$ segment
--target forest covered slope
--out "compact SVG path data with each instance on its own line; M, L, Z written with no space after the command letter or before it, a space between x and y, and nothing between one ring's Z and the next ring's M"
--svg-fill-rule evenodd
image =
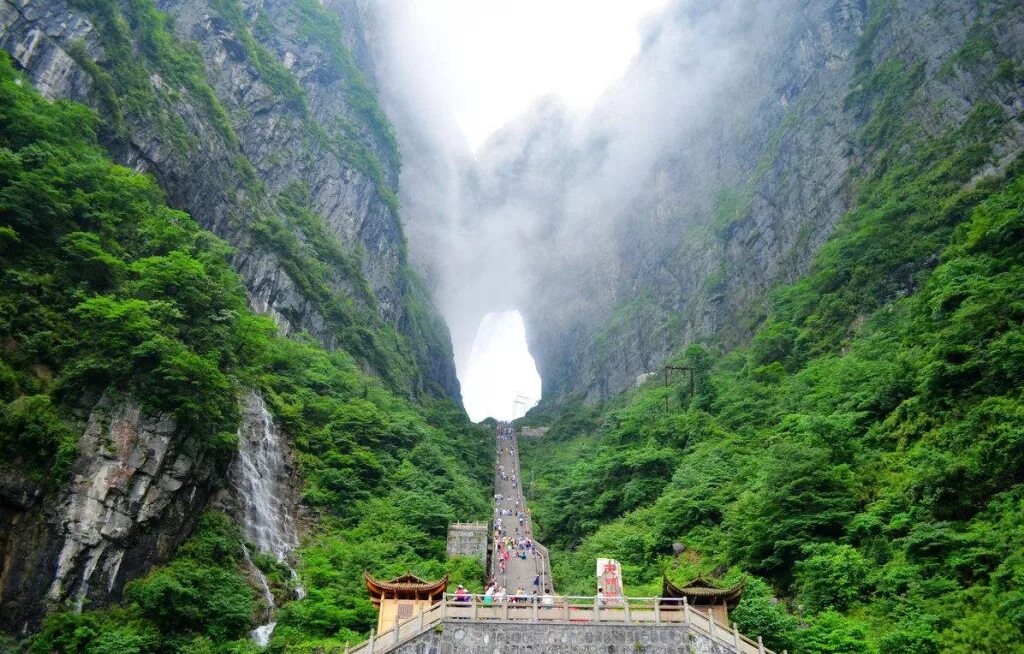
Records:
M1024 55L1024 9L1019 2L978 0L826 1L781 0L777 2L673 3L657 22L623 80L608 90L585 120L574 120L569 111L540 106L494 136L481 149L467 189L474 211L465 219L508 223L501 233L522 239L511 259L525 258L510 285L525 279L519 302L548 400L604 400L632 387L637 376L653 371L683 343L711 336L732 346L748 340L764 318L766 293L777 284L792 283L809 273L815 256L857 200L867 177L884 174L889 154L904 146L911 130L920 138L939 138L960 128L980 105L1012 119L986 136L993 151L976 172L1013 160L1024 145L1020 68ZM912 288L914 271L910 266L892 280L889 291L906 293Z
M460 408L445 399L413 403L361 371L353 356L325 349L312 338L281 336L277 325L247 309L243 281L230 266L231 250L187 215L164 205L164 195L151 178L111 163L95 136L100 119L87 108L67 102L48 103L5 59L0 63L0 215L2 215L2 627L12 634L43 631L29 646L35 652L246 652L253 647L246 633L268 613L253 578L253 566L243 559L244 534L220 509L202 509L213 494L230 492L226 472L238 446L239 394L257 388L292 445L302 498L305 537L291 560L301 571L307 599L279 614L276 640L303 651L303 643L354 640L376 620L361 585L362 569L376 569L381 575L412 568L440 576L447 566L473 565L445 561L444 528L448 521L485 515L490 448L482 445L486 429L471 427ZM292 598L294 582L272 556L254 557L281 602ZM111 477L95 476L96 462L110 462ZM123 598L123 604L111 610L95 610Z
M285 332L307 331L329 349L341 348L353 354L364 368L406 393L459 398L448 334L416 274L409 269L396 196L401 159L390 122L380 109L365 60L358 59L366 48L358 22L339 18L359 15L346 1L331 10L314 1L245 1L61 0L53 2L6 2L0 6L0 44L46 97L76 100L94 108L101 117L97 135L118 163L154 175L173 207L185 210L234 248L232 263L244 279L251 308L273 317Z
M771 647L804 653L999 653L1024 651L1024 530L1024 164L1003 145L1021 134L1021 116L1000 102L976 101L963 121L940 130L917 121L924 68L895 62L866 63L848 102L862 104L867 120L857 136L874 154L873 164L859 176L854 201L801 280L773 288L750 341L735 347L729 334L707 336L678 351L664 362L693 370L693 393L687 372L673 372L668 386L657 380L601 404L535 410L524 422L552 426L543 440L523 445L524 479L533 484L539 537L553 547L555 582L568 592L589 589L595 555L621 559L628 594L656 595L663 574L682 582L699 574L734 581L747 576L747 593L734 617L744 632L762 636ZM1024 81L1020 60L996 63L984 30L948 64L948 71L990 63L991 84L1016 94ZM686 550L673 557L674 542Z
M385 575L413 568L428 576L465 564L444 558L445 524L486 515L487 448L462 411L447 332L407 259L394 191L399 167L397 146L359 59L362 50L351 7L305 2L6 2L0 5L0 41L3 47L0 136L0 261L0 362L0 629L15 639L43 630L27 647L34 651L125 652L244 651L254 647L247 632L273 618L278 639L301 651L303 643L354 640L376 620L359 577L364 568ZM245 529L237 471L240 442L260 426L247 398L257 397L284 438L285 504L302 539L282 563L257 551ZM271 611L259 577L267 578L277 606L289 602L304 587L302 608Z
M551 427L542 439L522 443L523 481L540 539L550 546L558 593L592 595L595 557L622 561L627 594L656 596L662 579L746 580L745 597L731 617L773 649L805 654L1024 654L1024 146L1024 6L1014 0L786 0L671 4L620 87L609 92L582 140L557 103L546 103L450 171L415 171L424 186L460 182L470 220L511 219L520 230L494 223L499 265L524 265L516 294L544 382L546 401L520 422ZM494 424L472 425L462 409L447 328L408 257L402 219L430 238L420 255L458 259L435 227L448 211L425 192L405 214L398 205L399 140L377 97L373 3L350 0L4 0L0 10L0 166L0 651L96 654L259 652L250 631L272 627L269 652L340 653L377 623L361 577L414 574L475 584L484 574L479 562L445 557L446 524L490 517ZM611 118L621 100L674 113L677 132L631 133L651 158L631 167ZM261 550L253 534L244 475L258 479L289 521L287 551ZM708 61L727 62L708 86L679 85L678 106L651 105L638 90L667 55L675 83ZM247 471L239 461L261 439L274 441L273 465ZM693 53L679 36L703 31L730 47ZM668 385L636 375L678 365ZM424 139L417 166L445 158ZM460 317L488 309L488 297ZM658 127L627 116L628 127Z

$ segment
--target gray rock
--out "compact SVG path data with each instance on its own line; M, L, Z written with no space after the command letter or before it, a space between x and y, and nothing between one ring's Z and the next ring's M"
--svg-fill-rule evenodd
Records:
M53 496L43 492L17 470L5 469L0 476L0 558L3 562L0 585L0 626L22 632L34 629L46 609L70 604L79 607L101 605L119 598L125 583L170 556L176 546L191 530L210 493L215 468L203 451L204 445L196 436L181 431L172 417L148 412L133 398L105 395L94 405L85 420L69 483ZM176 456L181 449L197 453L192 459Z
M150 77L154 103L147 115L125 114L125 131L110 129L113 117L94 92L91 78L71 55L75 42L101 67L108 67L104 36L83 11L63 0L43 3L13 0L0 4L0 44L48 98L68 98L91 105L109 120L100 137L121 164L154 175L174 207L188 211L197 221L233 246L232 262L243 278L252 309L273 317L284 334L306 330L328 348L337 348L350 325L333 318L312 289L293 278L279 253L261 241L252 229L258 220L269 217L287 222L276 204L279 194L294 186L308 190L307 208L323 217L329 232L360 261L360 278L353 278L343 269L327 266L325 280L331 292L350 300L358 310L418 343L411 351L419 370L413 378L391 381L411 393L423 392L460 398L447 336L442 330L425 333L406 313L407 302L418 292L408 284L404 238L398 214L384 201L376 181L330 143L343 123L356 131L352 137L381 163L382 183L397 188L399 162L349 97L347 73L336 65L331 54L305 36L292 4L284 0L245 0L240 3L246 21L267 20L273 29L255 31L267 52L292 74L305 98L304 104L273 89L229 21L204 0L156 3L171 16L176 37L199 51L205 65L206 78L230 122L232 135L225 134L201 94L187 88L175 88L155 70ZM350 2L334 2L331 7L344 18L342 40L357 53L356 62L366 57L357 8ZM295 230L301 243L307 240L300 230ZM364 278L370 293L361 292Z

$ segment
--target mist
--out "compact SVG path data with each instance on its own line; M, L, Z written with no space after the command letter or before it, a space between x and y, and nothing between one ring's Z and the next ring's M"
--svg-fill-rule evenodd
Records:
M531 343L531 328L542 316L547 327L573 332L571 321L593 321L640 287L644 280L626 279L619 263L623 257L665 257L692 228L709 223L715 188L737 173L717 155L715 135L751 114L765 76L758 68L781 25L794 19L791 2L770 2L683 0L669 3L644 21L640 50L589 107L571 106L557 94L530 98L526 108L475 148L454 109L460 82L451 75L451 53L437 44L444 36L426 4L397 0L380 4L379 85L398 134L403 156L401 183L402 212L414 264L424 272L451 330L457 366L463 383L482 316L495 312L522 311ZM520 34L516 42L529 49L529 34ZM580 30L586 30L586 11L578 15ZM564 34L569 51L574 34ZM537 361L543 377L545 360Z

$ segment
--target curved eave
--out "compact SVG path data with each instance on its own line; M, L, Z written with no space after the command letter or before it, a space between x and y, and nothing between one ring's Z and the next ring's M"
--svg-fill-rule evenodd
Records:
M403 599L434 599L442 595L446 591L449 580L448 574L436 581L431 582L422 580L410 574L388 581L378 580L367 572L363 572L364 579L374 605L379 606L380 600L386 595Z
M730 588L720 589L699 578L687 585L682 587L677 586L664 577L662 597L666 600L681 600L685 597L691 605L716 605L724 603L730 608L734 608L741 598L745 583L744 579Z

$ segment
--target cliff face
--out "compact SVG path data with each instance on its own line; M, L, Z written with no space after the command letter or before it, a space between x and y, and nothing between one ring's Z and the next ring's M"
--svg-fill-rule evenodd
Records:
M639 374L657 370L668 355L685 344L712 335L729 345L746 339L761 319L766 290L806 275L812 259L853 204L861 180L885 164L886 129L913 125L923 139L953 130L980 104L991 103L1011 119L1020 118L1022 91L1012 71L1024 52L1024 17L1019 4L975 2L876 2L833 0L822 2L785 2L764 10L727 2L711 10L679 3L668 10L623 81L606 95L577 135L554 129L540 146L533 137L556 122L541 109L499 134L477 154L478 193L471 213L485 220L508 220L507 234L517 234L526 215L533 226L521 239L530 255L520 268L526 281L519 299L547 398L603 399L630 387ZM1019 121L1014 122L996 146L996 160L1014 157L1024 142ZM539 206L520 210L522 197L544 199Z
M684 134L685 149L667 152L644 180L645 193L611 231L607 248L597 253L580 275L602 281L583 311L567 313L559 294L537 293L526 314L546 392L603 398L629 387L638 374L658 369L663 358L682 344L713 334L733 343L748 336L757 323L765 292L777 283L794 281L807 273L809 263L853 201L858 178L878 164L874 143L866 142L862 131L880 111L901 111L898 121L918 124L933 136L963 123L978 102L993 102L1014 119L1021 117L1021 88L1012 82L992 82L1001 60L1020 61L1024 48L1024 16L1018 6L1009 13L988 3L932 2L869 3L847 1L803 4L794 21L779 26L779 39L765 48L769 56L749 70L738 96L732 93ZM909 101L900 107L872 106L880 98L855 95L871 73L886 65L918 72ZM974 34L988 30L1004 60L986 59L973 68L955 60ZM1024 135L1018 130L999 149L1001 155L1016 153L1024 142Z
M0 549L4 563L0 577L0 604L4 628L25 632L36 626L43 611L65 605L103 604L119 598L126 582L149 569L154 562L166 559L191 530L210 493L215 467L209 460L203 440L179 428L173 416L145 411L133 397L102 396L84 418L70 480L54 497L16 468L0 470Z
M401 395L459 398L449 337L417 275L408 266L396 195L399 157L389 123L380 110L365 65L366 50L358 7L346 2L243 1L177 2L83 0L40 2L9 0L0 3L0 44L46 98L74 100L91 106L101 117L100 141L120 164L153 175L169 201L232 246L231 262L243 279L251 309L271 316L284 334L307 331L326 348L348 350L366 371L380 376ZM36 628L46 609L64 605L95 606L118 600L126 583L169 557L188 534L211 496L225 486L227 462L210 454L210 444L167 414L152 411L136 397L108 389L100 398L80 398L81 414L71 431L79 436L70 482L50 489L16 468L0 470L0 627L22 633ZM253 412L242 402L243 433Z
M155 176L174 207L184 210L235 248L233 263L245 280L252 308L273 316L285 333L306 330L328 348L344 348L400 389L459 398L446 332L408 268L396 196L399 161L396 143L358 58L366 55L356 7L340 2L328 10L313 2L219 0L215 2L31 2L10 0L0 5L0 43L47 97L70 99L92 105L106 120L102 140L120 163Z

